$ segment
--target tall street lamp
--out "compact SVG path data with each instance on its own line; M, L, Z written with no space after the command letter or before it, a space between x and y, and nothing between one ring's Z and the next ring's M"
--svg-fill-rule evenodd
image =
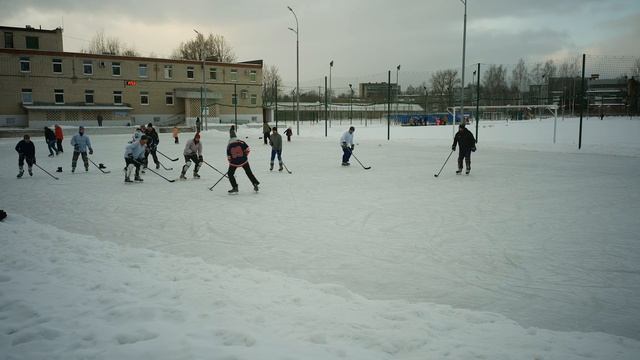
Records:
M396 112L398 112L399 104L399 92L400 94L399 87L399 71L401 67L401 65L397 65L396 78Z
M332 68L334 64L334 62L335 61L331 60L329 65L330 65L329 85L329 117L331 117L331 113L332 95L332 87L331 83L332 73ZM331 125L331 121L330 120L329 125Z
M288 28L296 34L296 76L297 80L296 85L296 122L297 130L296 132L298 136L299 134L300 107L299 102L299 33L298 20L296 14L290 6L287 6L288 10L293 14L296 21L296 29Z
M353 120L352 112L353 96L354 92L353 91L352 84L349 84L350 90L350 126L352 123L352 118Z
M467 10L467 0L460 0L464 5L464 14L463 37L463 41L462 64L462 69L461 76L462 80L461 93L460 103L461 113L461 121L465 120L464 119L464 90L465 70L465 66L466 44L466 32ZM454 126L455 124L455 117L453 120ZM453 130L455 131L455 125Z
M201 50L202 66L202 76L201 97L200 116L204 123L205 130L208 130L208 123L207 118L208 106L205 112L205 105L207 101L207 96L205 82L205 39L203 35L197 31L198 30L193 29L195 33L202 37L203 41Z

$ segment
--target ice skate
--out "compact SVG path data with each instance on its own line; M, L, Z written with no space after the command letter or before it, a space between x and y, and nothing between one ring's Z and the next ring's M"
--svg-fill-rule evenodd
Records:
M233 187L232 189L227 192L230 194L238 193L238 189L237 187Z

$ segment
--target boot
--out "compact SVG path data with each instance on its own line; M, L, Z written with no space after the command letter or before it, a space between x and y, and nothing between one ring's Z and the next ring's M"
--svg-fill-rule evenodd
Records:
M237 187L234 187L230 190L227 192L231 194L235 193L238 193L238 187L236 186Z
M135 181L142 182L144 181L140 176L136 175L134 178Z
M29 166L28 171L29 175L32 176L33 176L32 168L30 167Z
M54 155L55 154L51 153L47 156L50 157L54 157Z
M456 172L457 175L461 174L463 169L461 168L459 168Z
M126 183L130 183L133 182L130 178L129 176L125 176L125 181Z
M193 173L193 178L196 179L200 179L200 175L196 172Z
M17 177L17 178L21 178L23 176L24 172L24 170L22 169L20 169L18 174Z
M181 173L180 178L179 176L180 180L185 180L187 179L184 173Z
M259 183L254 183L253 186L254 191L257 192L259 191L258 184Z
M274 163L272 162L270 162L270 171L272 171L274 166Z
M75 171L75 167L72 167L72 173L76 172Z
M470 168L467 168L465 173L467 176L470 172Z
M279 163L279 167L278 171L283 171L283 163L281 162Z
M160 168L160 164L158 162L156 165L156 169L159 169Z

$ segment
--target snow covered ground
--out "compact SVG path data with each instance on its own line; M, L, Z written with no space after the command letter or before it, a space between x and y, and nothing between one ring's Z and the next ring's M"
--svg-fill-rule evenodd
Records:
M438 179L433 177L450 151L452 127L392 127L389 142L384 124L365 127L355 120L356 156L373 170L364 171L354 159L350 168L339 167L338 137L349 125L334 123L325 139L324 124L301 124L301 135L285 145L283 157L292 174L268 172L268 148L258 138L261 129L241 127L238 134L252 146L250 161L262 188L256 195L242 171L237 172L241 194L229 196L227 180L208 192L220 175L205 166L200 180L170 183L148 172L143 184L123 185L121 157L128 135L94 135L94 162L105 163L113 173L103 175L93 166L88 173L70 174L70 152L53 159L47 159L45 142L36 138L38 164L51 171L62 165L61 181L53 180L37 169L33 178L17 179L16 139L0 139L0 206L11 215L0 226L0 353L8 359L130 358L177 359L372 359L477 358L542 359L636 359L640 353L640 235L638 178L640 174L640 121L625 119L585 120L582 150L577 150L577 120L558 120L557 144L552 144L553 120L482 123L471 176L454 176L454 156ZM205 160L224 172L226 132L210 131L202 135ZM173 145L169 134L161 134L160 151L178 157L189 134L182 134L182 145ZM160 159L175 170L161 173L176 179L181 163Z

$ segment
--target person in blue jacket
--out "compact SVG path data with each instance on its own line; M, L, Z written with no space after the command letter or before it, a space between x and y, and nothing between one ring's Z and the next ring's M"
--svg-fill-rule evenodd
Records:
M81 154L85 167L85 171L88 171L89 165L87 154L87 149L89 150L89 154L93 154L93 150L91 146L91 142L89 137L84 134L84 126L80 126L78 134L73 136L70 143L74 147L74 151L72 159L72 172L75 172L78 158Z
M24 171L24 163L26 160L28 167L28 172L30 176L33 176L32 167L36 162L35 153L35 147L28 134L23 135L23 140L19 141L15 148L19 155L18 166L19 164L19 172L17 176L19 178L23 177Z
M233 188L227 192L232 193L238 193L238 185L234 175L237 168L242 167L253 185L254 191L258 191L259 182L252 172L248 160L248 156L250 152L249 146L243 141L236 138L231 138L227 147L227 157L229 164L229 166L227 174L232 187Z
M124 155L125 163L125 182L129 183L133 182L131 179L131 174L135 167L135 176L134 180L141 182L144 180L140 177L140 166L144 163L146 146L148 139L148 135L143 135L139 140L131 143L126 146Z

